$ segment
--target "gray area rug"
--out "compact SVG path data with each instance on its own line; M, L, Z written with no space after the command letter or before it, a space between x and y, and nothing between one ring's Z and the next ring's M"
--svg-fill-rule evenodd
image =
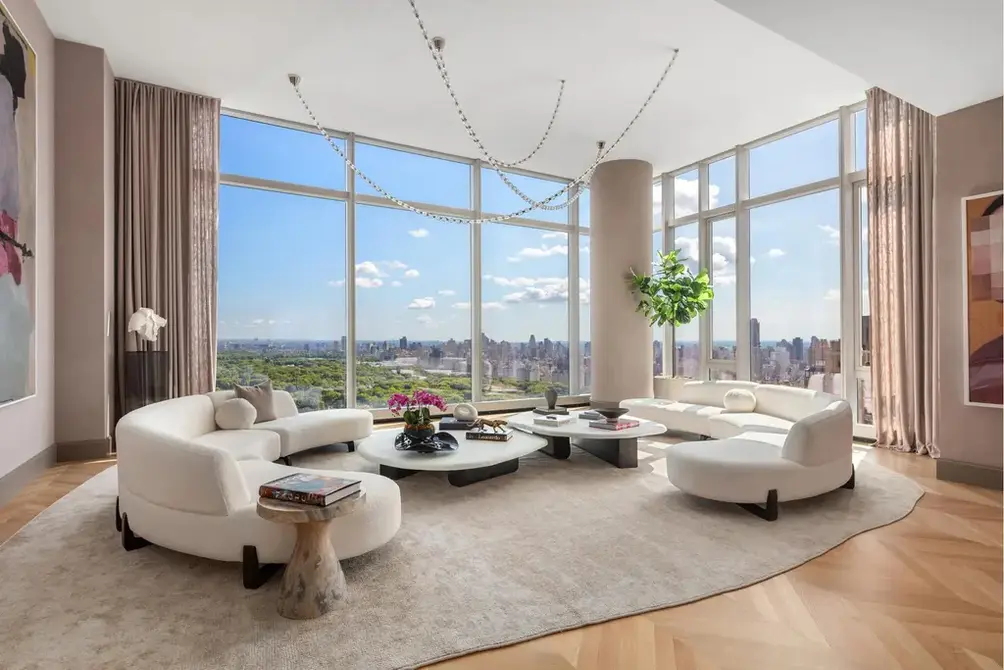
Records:
M214 562L152 547L126 553L113 524L116 485L115 468L102 473L61 499L0 548L0 665L4 668L273 668L281 670L378 670L416 667L437 660L662 607L680 604L745 586L790 569L830 549L857 533L896 521L910 512L923 492L909 479L867 462L859 466L855 491L841 490L813 500L782 505L779 521L769 524L733 506L698 500L679 493L660 473L663 442L645 442L645 459L637 470L619 470L576 449L567 462L538 454L522 459L518 473L464 488L451 488L443 474L421 473L400 481L404 506L403 527L393 542L371 554L343 562L351 593L341 612L308 622L287 621L276 614L277 578L256 592L242 588L239 565ZM359 456L321 451L299 456L303 466L373 470Z

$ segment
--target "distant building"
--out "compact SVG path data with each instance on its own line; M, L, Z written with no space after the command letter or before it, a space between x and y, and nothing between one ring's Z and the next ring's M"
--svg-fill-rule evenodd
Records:
M759 349L761 343L760 332L760 322L756 317L750 319L750 341L753 349Z
M792 357L796 362L800 362L804 361L804 340L800 337L795 337L792 341Z
M407 350L408 348L408 342L407 337L401 337L399 343L399 348L403 350Z

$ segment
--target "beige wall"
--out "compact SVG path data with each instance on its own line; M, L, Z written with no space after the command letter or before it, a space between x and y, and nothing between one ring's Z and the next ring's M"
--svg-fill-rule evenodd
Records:
M635 310L637 304L626 279L632 269L643 274L651 269L653 168L650 163L639 160L615 160L599 164L590 182L590 301L592 368L592 400L599 404L616 404L627 398L652 397L653 389L651 329L646 318Z
M61 40L56 40L55 97L55 250L56 256L55 291L55 438L59 444L107 439L110 435L111 381L109 372L110 340L106 322L112 299L112 269L113 215L111 167L113 135L108 123L113 109L111 72L103 49Z
M30 44L36 55L37 109L37 199L35 243L35 283L36 395L0 408L0 478L50 447L54 441L53 415L54 409L54 341L53 337L54 291L53 195L54 191L53 159L54 151L53 131L54 121L54 39L33 0L4 0L4 5Z
M961 216L961 198L1000 189L1004 183L1004 113L1004 99L1000 98L937 117L935 195L935 260L938 271L939 368L940 372L939 420L937 442L943 458L1000 468L1004 454L1003 410L965 405L963 370L965 362L963 284L963 235Z

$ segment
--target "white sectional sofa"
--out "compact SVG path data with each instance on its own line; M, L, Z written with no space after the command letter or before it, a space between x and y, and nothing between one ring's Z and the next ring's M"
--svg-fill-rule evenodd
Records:
M816 496L842 487L853 488L854 476L852 461L853 423L848 402L829 394L798 388L739 381L696 381L672 378L657 378L656 398L629 399L621 403L632 415L662 423L670 430L696 434L712 440L679 443L667 448L667 477L682 491L704 498L735 503L769 520L777 519L777 503ZM734 390L747 391L756 400L751 412L726 409L726 393Z
M116 426L119 492L116 519L125 549L132 550L152 543L177 551L222 561L242 561L246 586L257 589L271 571L260 568L261 564L287 563L296 541L293 525L274 523L258 517L256 509L259 485L294 472L309 472L360 479L367 498L352 515L336 518L330 524L332 545L340 559L364 554L390 541L399 529L401 517L399 485L387 478L369 473L310 470L286 466L272 461L313 444L356 440L371 434L372 420L360 421L351 410L330 410L323 422L314 420L311 414L298 415L307 421L303 432L291 420L296 409L287 393L276 392L288 402L274 428L261 423L248 430L217 430L214 407L226 397L226 392L169 399L129 412ZM338 425L336 412L349 411L345 425Z

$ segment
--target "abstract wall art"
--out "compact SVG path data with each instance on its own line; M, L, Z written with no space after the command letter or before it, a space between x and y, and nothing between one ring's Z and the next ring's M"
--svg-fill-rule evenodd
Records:
M34 259L36 218L36 70L35 55L6 7L0 2L0 144L0 404L31 396L35 390L35 285Z
M1004 194L1004 190L965 198L962 202L962 216L965 233L964 258L965 316L964 326L966 330L965 400L967 404L997 407L1004 407Z

